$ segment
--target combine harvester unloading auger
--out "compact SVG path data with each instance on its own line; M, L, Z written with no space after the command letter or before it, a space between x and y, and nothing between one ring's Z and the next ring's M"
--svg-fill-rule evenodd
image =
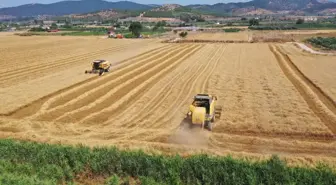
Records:
M190 123L190 120L192 125L200 125L202 129L206 128L210 131L212 131L215 120L220 118L221 116L222 107L217 105L217 96L213 95L205 94L197 94L194 98L193 102L192 103L189 108L189 112L187 114L187 118Z

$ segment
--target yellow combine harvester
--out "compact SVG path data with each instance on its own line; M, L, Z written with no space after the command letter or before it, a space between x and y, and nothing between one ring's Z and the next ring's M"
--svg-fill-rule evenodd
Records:
M189 111L187 114L187 118L192 121L190 122L195 125L200 124L203 130L204 127L208 128L208 130L212 132L213 124L217 118L220 118L222 109L222 107L216 105L217 101L217 97L213 95L205 94L197 94L194 98L193 102L190 106Z
M99 77L100 76L104 74L104 72L109 72L111 65L111 63L109 61L105 60L97 60L93 61L91 65L92 65L92 69L90 70L86 70L85 73L99 73Z

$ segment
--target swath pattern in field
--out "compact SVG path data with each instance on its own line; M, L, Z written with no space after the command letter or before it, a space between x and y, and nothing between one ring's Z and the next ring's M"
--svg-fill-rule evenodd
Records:
M115 101L120 99L127 94L138 85L146 84L142 88L150 86L175 67L177 67L179 63L191 55L202 47L201 45L183 45L175 48L160 51L152 56L141 59L143 60L138 60L128 67L124 68L119 71L118 70L101 79L107 83L100 83L98 86L94 83L87 87L78 88L77 91L59 96L61 98L61 102L55 103L58 99L54 99L49 101L52 106L51 110L45 110L42 114L35 116L37 120L51 121L54 120L58 121L75 122L79 121L91 113L103 111L102 109L110 107ZM154 81L148 78L154 76ZM102 119L102 115L98 117Z

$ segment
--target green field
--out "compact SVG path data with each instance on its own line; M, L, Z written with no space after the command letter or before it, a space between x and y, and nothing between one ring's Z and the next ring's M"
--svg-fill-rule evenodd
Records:
M316 47L322 48L323 49L336 50L336 37L315 37L307 39L307 43L308 42Z
M34 184L81 184L82 179L89 180L102 179L102 181L98 181L94 184L103 184L107 182L111 184L117 184L122 181L133 181L139 184L158 184L189 184L193 185L200 184L224 184L228 185L233 184L321 184L330 185L336 183L336 173L331 169L324 165L313 168L293 167L289 167L282 161L275 156L266 161L254 162L246 160L237 160L230 157L212 157L205 155L197 155L184 158L180 156L149 155L141 151L123 151L113 147L109 148L90 148L82 146L73 147L68 146L44 144L11 140L0 140L0 184L7 184L27 185Z

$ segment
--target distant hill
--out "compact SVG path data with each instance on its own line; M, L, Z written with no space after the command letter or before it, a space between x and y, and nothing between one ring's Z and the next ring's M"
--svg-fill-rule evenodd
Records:
M65 1L49 4L28 4L20 6L7 8L0 8L0 15L9 15L18 17L25 16L50 15L57 15L78 14L92 12L109 9L137 10L147 10L153 8L153 6L140 4L128 1L109 2L102 0L82 0L78 1Z
M148 12L144 16L158 17L156 16L173 17L179 16L182 13L188 13L196 15L229 15L231 14L240 15L271 14L279 12L306 12L316 14L318 13L331 14L335 11L336 5L335 0L253 0L248 2L230 3L219 3L212 5L193 5L183 6L175 4L170 4L162 6L152 4L150 5L144 5L128 1L110 2L102 0L73 0L71 1L65 1L49 4L30 4L14 7L0 9L0 16L13 16L18 17L44 15L54 15L56 16L74 14L81 14L91 12L114 9L115 10L127 10L132 11L139 10Z
M323 1L323 2L316 0L252 0L254 1L235 3L219 3L212 5L189 5L188 7L202 11L213 12L230 12L235 11L240 9L249 8L247 9L253 8L258 9L258 8L270 11L282 11L286 10L291 11L303 11L313 13L317 13L326 9L336 8L336 3L330 1Z

